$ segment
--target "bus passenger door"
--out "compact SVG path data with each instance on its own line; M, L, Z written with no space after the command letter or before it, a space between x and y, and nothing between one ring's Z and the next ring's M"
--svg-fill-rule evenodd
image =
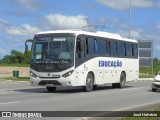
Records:
M84 43L83 36L79 36L77 37L76 46L76 51L75 56L76 54L75 61L75 65L76 69L75 70L76 76L75 76L77 84L80 85L84 85L84 82L86 78L85 77L86 66L84 62L85 62L85 47Z

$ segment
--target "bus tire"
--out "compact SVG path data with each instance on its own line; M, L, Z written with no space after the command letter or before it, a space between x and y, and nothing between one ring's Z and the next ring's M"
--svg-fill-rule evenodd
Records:
M126 76L124 72L122 72L120 76L120 83L118 83L118 88L124 88L125 86L126 80Z
M155 92L158 90L156 88L152 88L152 91Z
M92 73L88 73L86 80L86 86L83 87L83 90L86 92L91 92L93 90L94 82L94 78Z
M47 92L54 92L56 89L56 87L47 87L45 88L49 91Z

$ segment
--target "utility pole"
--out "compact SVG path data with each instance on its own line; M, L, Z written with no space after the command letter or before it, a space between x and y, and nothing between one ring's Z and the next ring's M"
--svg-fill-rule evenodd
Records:
M131 0L130 0L129 7L129 29L128 38L130 38L131 32L130 34L131 28Z

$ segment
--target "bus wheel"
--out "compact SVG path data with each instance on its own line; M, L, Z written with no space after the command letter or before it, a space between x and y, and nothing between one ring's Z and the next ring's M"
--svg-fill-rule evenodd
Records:
M152 91L155 92L158 90L156 88L152 88Z
M118 88L124 88L125 87L126 77L123 71L120 76L120 83L118 83Z
M86 92L91 92L93 90L94 80L92 73L88 73L86 80L86 86L83 87L83 90Z
M45 88L49 91L47 92L54 92L56 89L56 87L47 87Z

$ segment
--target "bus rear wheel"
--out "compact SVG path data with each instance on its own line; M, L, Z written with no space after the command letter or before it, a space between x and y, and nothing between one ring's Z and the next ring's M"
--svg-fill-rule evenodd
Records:
M120 83L118 83L118 88L124 88L125 86L126 81L126 77L124 72L122 72L120 76Z
M56 89L56 87L47 87L45 88L49 91L47 92L54 92Z
M92 73L88 73L86 80L86 86L83 87L83 90L86 92L91 92L93 89L94 82L94 78Z

